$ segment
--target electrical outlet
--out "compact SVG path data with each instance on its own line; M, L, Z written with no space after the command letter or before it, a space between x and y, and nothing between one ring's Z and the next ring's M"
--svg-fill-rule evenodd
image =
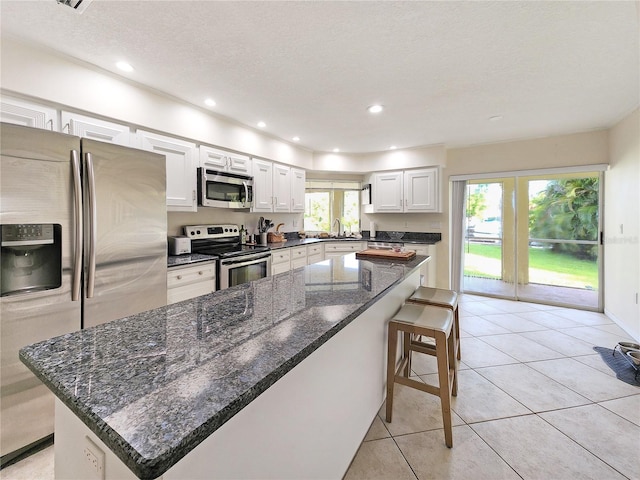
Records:
M297 219L293 219L293 226L294 228L297 227Z
M104 480L105 476L104 472L105 462L105 452L97 446L89 437L85 437L85 445L83 451L83 455L92 473L92 478L96 480Z

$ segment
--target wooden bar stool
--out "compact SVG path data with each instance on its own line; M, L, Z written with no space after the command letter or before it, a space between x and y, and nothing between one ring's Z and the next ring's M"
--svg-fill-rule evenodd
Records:
M436 306L449 309L453 312L454 318L454 331L456 347L456 356L459 361L461 356L458 302L458 296L457 292L450 290L433 288L420 286L414 292L407 300L408 303L413 303Z
M387 375L386 419L389 424L392 418L394 384L399 383L440 397L446 444L450 449L453 445L452 436L451 403L451 396L457 396L457 362L454 355L455 350L454 337L452 333L453 319L453 312L448 309L433 306L413 304L405 304L389 323ZM437 360L439 386L432 385L410 379L411 353L415 352L436 356ZM400 363L396 370L396 362L398 338L398 331L403 334L403 352ZM435 339L435 345L418 341L419 336L426 336Z

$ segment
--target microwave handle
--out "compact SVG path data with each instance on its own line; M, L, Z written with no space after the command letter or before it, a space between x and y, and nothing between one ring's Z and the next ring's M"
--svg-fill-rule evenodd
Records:
M246 181L244 181L242 182L245 192L245 199L243 202L243 206L248 201L249 197L248 186Z

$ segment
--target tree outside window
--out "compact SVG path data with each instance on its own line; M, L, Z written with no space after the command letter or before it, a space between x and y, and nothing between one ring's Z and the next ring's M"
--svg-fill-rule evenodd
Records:
M344 233L356 232L360 231L360 184L356 182L343 182L312 180L307 182L305 197L305 204L304 227L305 231L320 232L337 232L337 225L334 226L335 219L339 219Z

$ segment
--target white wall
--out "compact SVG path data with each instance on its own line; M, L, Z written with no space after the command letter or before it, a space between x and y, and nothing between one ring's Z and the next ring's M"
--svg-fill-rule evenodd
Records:
M361 154L314 152L313 157L313 169L322 171L337 172L367 173L372 171L397 170L430 166L446 166L446 151L443 145L432 146Z
M637 301L640 290L640 111L637 109L611 129L609 143L610 169L605 175L605 205L604 216L605 230L604 261L605 313L612 318L637 340L640 340L640 306Z
M31 97L95 115L111 118L129 124L163 132L193 140L199 143L206 143L309 169L313 165L311 152L211 113L198 107L181 102L116 75L50 52L37 49L18 42L3 40L1 47L2 65L0 83L4 91Z

